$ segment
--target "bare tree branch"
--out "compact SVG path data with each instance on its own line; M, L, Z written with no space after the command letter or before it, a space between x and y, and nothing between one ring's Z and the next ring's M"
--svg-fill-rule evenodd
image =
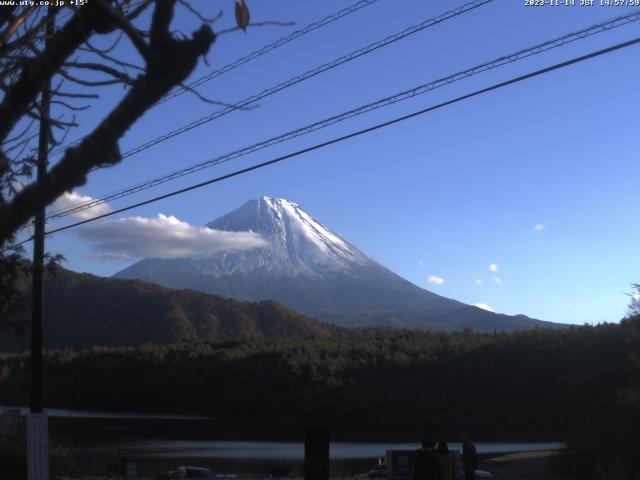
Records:
M214 17L207 18L201 14L198 10L194 8L185 0L178 0L181 5L183 6L191 13L204 23L212 24L219 20L223 15L223 11L219 11L219 13Z
M184 83L181 83L180 86L184 89L188 91L193 94L202 101L210 104L215 105L222 106L226 108L234 108L238 110L245 111L254 110L252 109L258 108L258 105L248 106L239 106L207 98L201 94L196 90L192 87Z
M94 46L88 41L86 43L87 47L81 47L80 49L84 51L96 54L100 57L110 62L119 66L126 67L134 69L138 71L144 71L145 69L138 65L133 64L109 55L109 51L117 45L117 42L113 44L113 45L110 49L102 50ZM121 39L121 35L117 40Z
M76 147L68 149L61 160L50 170L45 179L43 189L34 183L28 185L15 195L10 203L0 207L0 243L4 241L21 225L28 221L34 208L46 206L63 193L85 183L87 174L94 167L118 163L121 158L117 142L132 125L155 103L174 87L183 82L196 66L198 58L206 54L215 39L215 35L208 25L204 25L187 40L179 40L172 38L169 32L172 10L166 8L175 4L175 0L157 2L151 32L151 42L154 46L148 53L147 71L136 79L125 96L104 120Z
M86 110L90 108L90 105L81 105L83 106L72 105L66 102L59 100L52 100L51 103L52 104L60 105L70 110L75 111L81 111Z
M251 27L276 26L294 26L296 22L290 22L268 21L258 22L250 23L247 27ZM241 31L243 28L237 27L233 27L218 31L216 31L216 35L218 36L234 32Z
M53 21L55 15L46 15L39 19L38 24L31 27L23 34L19 35L15 42L7 43L11 35L9 32L5 32L5 38L3 42L0 42L0 55L4 56L13 51L37 40L38 35L44 35L44 29L49 22Z
M74 93L64 92L62 92L58 90L54 90L51 94L58 97L73 98L96 99L101 97L97 94Z
M22 131L18 133L14 136L8 139L7 138L3 144L4 145L6 145L14 142L18 140L23 136L31 129L35 122L35 120L31 120Z
M2 34L2 38L0 40L3 44L7 42L10 38L27 19L33 14L35 10L35 6L31 6L25 10L22 14L14 18L12 22L8 26Z
M149 46L145 43L142 32L141 32L132 25L128 19L112 8L108 4L105 8L105 10L108 16L127 36L147 63L149 60L150 50ZM159 5L163 4L165 0L163 0ZM156 10L160 7L156 4Z
M58 119L55 119L49 116L43 115L41 112L31 111L27 113L27 116L36 120L41 120L41 118L45 117L50 124L55 128L64 129L70 127L75 127L79 125L73 121L69 122Z
M7 91L0 105L0 142L7 136L21 117L25 115L30 106L36 98L46 79L51 77L61 66L65 59L71 55L78 47L84 43L94 31L105 33L116 27L105 19L105 0L93 0L82 8L82 14L78 13L60 30L49 40L46 50L35 58L27 62L22 71L20 77Z
M96 53L100 53L107 54L114 50L119 44L123 36L123 32L120 31L112 44L104 49L100 49L91 44L90 39L88 39L85 43L89 48ZM82 49L83 47L78 48Z
M105 80L87 80L81 79L72 75L66 71L60 70L58 73L63 77L70 81L79 85L90 87L106 86L123 83L122 80L117 79ZM125 84L129 82L124 82Z
M121 72L107 65L102 64L93 62L66 62L62 65L68 68L72 68L97 71L104 73L113 77L119 81L115 83L132 84L134 80L130 76L123 72Z

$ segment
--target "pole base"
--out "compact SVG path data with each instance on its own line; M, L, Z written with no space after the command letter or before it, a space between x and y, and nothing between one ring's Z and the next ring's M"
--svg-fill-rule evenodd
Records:
M27 416L27 462L28 480L49 480L49 448L48 425L48 418L46 413L29 413Z

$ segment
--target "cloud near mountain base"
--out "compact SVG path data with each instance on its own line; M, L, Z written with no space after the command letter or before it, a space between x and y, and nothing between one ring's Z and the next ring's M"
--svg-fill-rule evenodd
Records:
M495 312L495 310L489 305L485 303L475 303L474 306L483 310L485 310L491 312Z
M243 250L266 247L268 244L261 235L250 231L244 232L234 232L217 230L205 227L197 227L181 221L174 216L159 214L156 218L148 218L139 216L116 219L108 218L80 226L72 231L79 239L93 244L92 257L102 259L124 259L148 257L153 258L176 258L207 255L224 250ZM86 206L97 199L74 192L67 192L57 199L52 206L55 212ZM88 220L101 215L111 213L112 209L108 203L103 202L69 214L76 220Z
M75 231L78 237L93 244L92 253L94 257L104 259L122 259L148 257L153 258L175 258L207 255L224 250L244 250L264 247L268 244L259 234L252 232L232 232L216 230L205 227L197 227L181 221L174 216L159 215L155 218L129 217L113 220L104 220L80 227Z

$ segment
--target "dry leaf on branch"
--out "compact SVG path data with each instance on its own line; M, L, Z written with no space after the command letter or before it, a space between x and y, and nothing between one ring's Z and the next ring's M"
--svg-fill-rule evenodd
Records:
M248 7L245 2L245 0L240 1L235 3L235 12L236 20L238 27L242 29L246 34L246 27L248 26L250 19L250 13Z

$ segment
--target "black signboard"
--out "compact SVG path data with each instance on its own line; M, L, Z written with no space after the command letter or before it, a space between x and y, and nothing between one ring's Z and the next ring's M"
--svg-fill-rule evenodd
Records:
M419 450L386 450L386 463L387 467L386 471L388 480L404 480L411 479L413 472L415 459ZM452 470L454 479L460 478L461 471L460 458L460 453L457 451L452 451Z
M388 477L411 477L413 471L415 458L417 454L417 450L389 450L387 453L387 471ZM391 471L388 470L390 466Z

